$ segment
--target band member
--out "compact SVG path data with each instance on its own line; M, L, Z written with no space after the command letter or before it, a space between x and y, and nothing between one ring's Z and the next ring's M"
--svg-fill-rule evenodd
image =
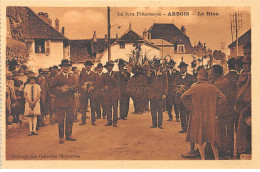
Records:
M120 59L118 64L119 72L118 71L115 75L115 77L118 81L119 93L119 102L120 116L119 120L120 119L126 120L128 115L129 109L129 100L130 98L128 94L127 93L126 89L127 83L130 78L130 73L127 72L126 66L126 62L124 60Z
M90 95L91 93L91 103L90 101L91 109L91 117L92 119L100 119L101 117L101 110L102 102L106 101L103 99L102 101L103 96L104 84L104 78L103 67L102 63L98 63L98 64L96 67L95 81L93 83L90 87L89 90ZM95 121L92 120L92 125L95 126ZM95 113L98 116L95 118Z
M109 72L105 73L104 82L104 92L105 92L104 96L105 113L107 116L107 124L104 126L109 126L113 124L113 127L117 127L118 109L119 90L118 86L118 82L116 78L115 79L115 74L116 74L113 70L114 64L111 62L107 62L105 66L104 66L107 70ZM111 98L106 98L106 96L108 96ZM113 116L113 121L112 118L112 114Z
M75 101L74 114L74 122L77 122L78 121L77 118L79 110L80 104L80 97L78 89L77 91L74 95L75 97ZM79 83L79 79L80 73L79 69L76 68L78 67L72 67L73 75L75 78L77 83Z
M140 65L136 65L132 67L132 72L134 75L128 80L126 89L128 94L132 99L134 104L134 109L136 110L132 113L137 114L141 114L144 112L146 103L147 93L147 78L145 73L143 69Z
M174 81L176 77L179 73L174 67L176 63L171 59L168 64L167 74L168 82L168 93L166 97L166 109L168 113L169 118L168 121L172 121L173 116L172 115L172 108L174 104L174 109L176 117L176 120L178 123L179 119L179 112L177 106L174 101L176 99L174 98L176 93L175 92L176 88L174 86Z
M86 114L88 107L88 103L91 95L89 91L90 86L95 80L95 75L96 75L91 69L93 65L93 64L91 61L87 60L84 65L85 65L85 68L81 71L79 79L79 83L81 87L80 92L80 99L81 117L82 122L78 125L85 125L86 123L86 118L87 118ZM95 121L95 112L93 117L91 114L91 120L94 121Z
M66 119L65 121L66 125L65 132L66 137L65 139L69 141L75 141L77 140L71 137L72 133L73 121L73 108L75 103L74 94L76 91L75 87L76 85L76 81L73 75L69 74L71 66L71 62L67 59L63 59L60 65L61 69L61 73L56 76L53 81L52 88L53 94L57 95L56 96L56 109L58 122L59 134L59 139L60 137L59 143L62 144L64 143L64 119Z
M174 83L176 90L175 100L180 112L182 130L178 131L181 133L187 132L188 114L189 116L188 111L181 101L180 100L181 93L190 88L190 86L194 83L194 79L192 75L188 73L187 72L187 66L189 65L184 62L181 62L178 67L180 70L180 74L177 75Z
M151 110L152 120L152 124L151 128L156 128L158 123L158 128L163 129L162 127L163 115L163 101L166 97L168 90L168 83L167 74L164 72L163 72L160 70L161 66L160 60L155 59L154 63L154 67L155 71L153 71L149 78L148 86L149 84L148 92L148 96L151 103Z

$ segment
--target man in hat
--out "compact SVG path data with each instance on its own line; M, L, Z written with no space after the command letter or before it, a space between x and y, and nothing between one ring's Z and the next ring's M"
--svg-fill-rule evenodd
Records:
M234 136L234 117L232 113L229 113L228 105L227 102L231 99L230 96L229 89L230 85L228 79L226 79L223 75L223 67L220 65L213 65L211 70L211 74L213 79L213 83L225 96L227 101L224 105L223 111L218 114L218 127L220 135L221 142L220 149L220 157L223 158L227 159L229 155L230 156L233 157L233 152L234 146L233 148Z
M116 78L115 77L116 72L113 71L114 64L111 62L107 62L105 66L103 66L107 69L107 73L105 73L104 82L104 92L109 93L107 94L103 94L110 97L111 98L106 100L106 97L104 97L104 104L106 104L107 108L105 108L105 113L107 116L107 124L104 126L109 126L113 124L113 127L117 127L118 109L119 90L118 86L118 82ZM113 121L112 118L112 114L113 116Z
M74 122L75 122L79 121L77 119L79 108L79 102L80 104L79 96L79 92L77 91L74 96L75 96L75 100L74 115ZM75 77L77 83L79 83L79 79L80 73L79 69L76 67L72 67L73 76Z
M175 64L176 64L174 60L171 59L168 64L167 74L168 82L168 93L166 97L166 109L168 113L169 118L168 121L172 121L173 116L172 115L172 108L174 104L174 109L176 117L176 121L179 121L179 112L174 100L176 87L175 89L174 81L176 77L179 73L176 69L174 69Z
M91 94L89 89L91 85L95 82L96 76L96 75L91 69L93 65L93 63L89 60L88 60L84 63L85 67L86 68L83 68L80 74L79 80L79 84L81 87L79 90L80 95L80 99L81 117L82 122L78 125L85 125L86 123L86 118L88 118L86 115L86 114L88 107L89 99L91 99ZM95 124L95 112L93 116L91 112L91 116L92 124Z
M42 69L40 75L39 77L38 75L37 81L40 86L42 91L41 94L40 104L41 110L41 114L37 119L37 123L38 127L43 127L47 125L44 122L44 116L46 117L48 114L48 107L47 100L49 99L48 95L49 87L49 80L50 73L49 69Z
M90 103L91 107L91 118L100 119L101 117L101 106L104 107L103 104L103 103L105 100L105 96L103 96L104 84L104 78L103 67L102 63L98 63L96 67L95 81L93 83L89 90L91 95ZM95 124L92 120L92 125L96 125ZM105 115L105 113L102 114ZM96 118L95 116L96 113ZM105 117L104 115L103 118Z
M119 88L119 98L120 116L119 120L120 119L126 120L128 115L129 109L129 100L130 98L128 94L127 93L126 89L127 83L130 78L130 73L128 73L126 68L127 62L121 59L120 59L118 63L118 66L119 70L120 71L116 72L115 77L116 78L118 83L117 87Z
M168 90L168 82L167 75L166 73L161 71L161 64L159 59L155 59L154 62L154 70L149 77L148 84L149 88L148 89L148 95L151 105L152 124L151 128L156 128L158 124L158 128L163 129L162 127L163 115L163 100L165 100Z
M188 131L186 141L197 144L199 148L200 155L202 160L205 160L205 149L206 143L211 144L212 149L214 153L215 159L219 159L218 154L218 147L220 144L217 125L217 112L222 109L226 99L224 95L217 87L212 84L209 84L208 79L208 73L204 68L200 70L199 69L197 77L198 81L196 84L194 84L185 92L181 95L181 100L185 106L190 112L190 118L188 127ZM190 152L191 156L195 152Z
M58 123L59 133L59 139L60 137L59 143L62 144L64 143L64 119L66 124L65 131L65 136L66 134L65 140L70 141L75 141L77 140L71 137L72 133L73 119L73 108L75 103L74 94L76 91L75 86L76 88L76 81L73 75L69 74L72 63L67 59L63 59L60 65L61 69L61 73L56 76L55 77L52 84L52 93L56 95L56 110Z
M239 114L239 120L238 124L236 145L238 157L242 154L246 152L251 146L251 140L248 139L247 134L246 123L242 113L246 108L251 107L251 43L248 43L243 47L244 57L242 61L243 65L243 68L240 73L238 81L238 85L237 94L236 98L235 109Z
M182 130L178 131L181 133L187 132L188 116L188 111L187 109L180 100L181 93L190 88L190 86L194 83L194 79L192 75L188 73L187 72L187 68L188 66L189 65L184 62L180 62L179 66L177 67L180 69L180 73L176 76L174 83L175 91L176 92L175 96L175 100L180 112L181 124Z

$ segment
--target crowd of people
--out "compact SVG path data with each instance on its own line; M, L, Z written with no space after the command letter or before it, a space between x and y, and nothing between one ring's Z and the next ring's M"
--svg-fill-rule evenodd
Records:
M215 159L234 159L234 153L238 157L242 154L251 154L251 44L247 44L244 48L244 59L238 59L232 58L228 60L229 71L224 73L223 66L217 64L208 69L203 66L199 66L193 75L187 73L188 64L182 62L175 68L176 63L172 60L163 65L159 59L155 59L142 65L129 63L121 59L117 62L119 71L112 70L115 64L111 61L104 64L98 63L93 71L93 62L88 60L84 63L84 67L81 71L68 60L63 58L60 65L38 70L38 75L23 65L16 68L10 66L6 72L6 119L7 125L14 123L21 123L23 118L29 118L29 136L38 135L37 130L46 126L46 118L50 119L50 126L58 122L59 134L59 143L63 144L65 141L77 141L72 136L72 130L73 122L79 121L78 117L81 113L80 126L86 125L86 119L90 118L92 126L97 126L96 119L107 119L106 127L110 126L117 127L118 120L127 120L129 112L130 97L133 101L135 114L141 114L147 111L151 111L152 124L151 128L163 129L163 112L167 111L169 122L174 120L173 111L174 111L176 122L180 122L181 126L179 133L187 133L186 141L190 143L190 150L183 157L192 158L199 155L204 160L211 147ZM105 67L108 72L102 72ZM90 117L87 113L90 108ZM13 116L12 121L9 116Z

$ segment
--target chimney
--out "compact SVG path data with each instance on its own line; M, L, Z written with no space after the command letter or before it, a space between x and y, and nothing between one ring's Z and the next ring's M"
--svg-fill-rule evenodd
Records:
M48 23L51 27L52 25L52 19L49 18L48 21Z
M93 38L93 42L97 42L96 31L94 31Z
M181 30L185 35L186 33L186 28L183 26L181 26Z
M62 30L61 32L64 36L65 34L65 27L62 27Z
M148 32L148 40L152 39L151 38L151 32Z
M56 18L55 21L55 29L59 31L59 19Z
M109 36L105 35L105 41L108 41L108 37Z
M43 12L39 12L38 15L39 17L47 23L48 23L48 17L49 17L48 13Z
M148 39L147 34L146 27L143 32L143 39L146 40Z

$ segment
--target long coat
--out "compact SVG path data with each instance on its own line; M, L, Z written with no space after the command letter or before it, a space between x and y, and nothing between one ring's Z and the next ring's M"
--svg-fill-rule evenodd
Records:
M199 82L192 85L190 89L189 89L181 96L181 100L188 110L190 110L190 117L188 126L187 139L188 142L193 142L197 144L202 144L206 142L219 145L220 143L219 134L217 129L218 123L217 125L216 114L217 110L223 108L223 104L225 103L226 99L223 93L214 85L210 84L206 81L207 82Z
M168 92L168 83L167 74L165 72L159 71L159 74L156 76L155 72L152 73L148 80L148 86L149 84L148 93L148 98L151 100L155 99L159 100L163 98L161 97L164 95L166 96Z
M91 82L92 86L95 81L96 79L96 73L95 73L92 71L91 70L88 74L85 69L83 69L80 74L79 79L79 85L82 86L83 86L85 82ZM89 97L90 97L90 93L89 93L81 88L79 90L81 97L81 98L86 99Z
M63 73L61 73L54 77L52 84L52 88L51 90L54 95L56 95L56 107L59 108L63 108L74 107L75 105L75 101L74 94L76 91L76 84L77 84L75 79L73 75L71 74L68 75L68 78L65 77ZM58 88L64 86L62 85L67 85L72 88L67 92L66 93L62 93L61 89Z
M214 81L214 85L225 95L227 101L226 102L224 105L223 111L222 111L220 115L219 113L220 118L223 118L221 119L232 121L234 119L233 114L230 114L228 109L228 105L227 103L230 98L229 89L230 85L228 80L223 76L222 76L218 78Z
M119 99L119 92L118 81L115 77L116 72L112 71L111 74L111 75L107 72L108 73L104 73L104 79L103 77L104 82L104 86L107 86L108 88L109 96L111 96L112 100L116 100Z

